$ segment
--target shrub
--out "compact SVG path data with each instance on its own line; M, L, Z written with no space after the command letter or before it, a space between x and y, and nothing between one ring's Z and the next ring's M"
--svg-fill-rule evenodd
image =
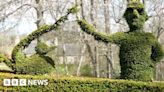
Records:
M140 82L124 80L116 80L97 78L92 78L74 77L62 77L58 78L58 77L53 78L49 76L32 76L26 75L28 76L23 75L5 74L0 74L0 89L2 91L9 92L7 91L16 92L26 92L24 91L33 92L164 92L164 83L160 82L161 83L153 82ZM41 80L48 79L48 85L42 86L21 86L17 86L3 87L2 85L2 81L5 77L6 80L6 78L13 79L11 78L24 79L34 79Z
M38 55L39 54L35 54L33 55L28 58L24 59L24 61L18 62L16 64L16 73L26 74L30 74L34 75L39 74L44 74L52 72L54 69L54 62L50 57L46 56Z

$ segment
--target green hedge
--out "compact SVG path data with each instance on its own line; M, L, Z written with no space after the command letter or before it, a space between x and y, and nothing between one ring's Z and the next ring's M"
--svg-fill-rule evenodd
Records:
M22 75L6 74L2 73L4 74L0 74L0 91L11 92L164 92L164 83L160 82L142 82L123 80L115 80L99 78L93 78L75 77L56 77L54 76L53 78L49 76L38 76ZM2 83L4 78L12 78L23 79L21 78L30 79L42 79L40 80L48 79L49 84L45 86L27 86L23 87L19 86L15 87L3 87Z

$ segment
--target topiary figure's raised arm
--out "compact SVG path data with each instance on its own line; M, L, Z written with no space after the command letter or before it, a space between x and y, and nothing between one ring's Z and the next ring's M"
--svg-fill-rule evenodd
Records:
M46 25L42 26L30 34L25 38L18 43L14 48L12 52L12 59L13 61L11 62L15 63L16 61L16 56L19 51L24 49L25 48L34 40L44 34L50 31L58 29L58 28L61 24L61 23L65 22L68 18L68 16L69 14L78 12L78 9L76 5L75 7L73 7L69 9L68 10L67 14L64 16L63 16L52 25Z
M87 33L88 34L93 35L96 40L100 40L106 43L111 42L111 43L120 44L122 41L126 36L126 34L122 32L118 32L112 35L109 35L96 31L96 29L90 24L85 20L77 20L77 21L79 25L82 30L83 31Z

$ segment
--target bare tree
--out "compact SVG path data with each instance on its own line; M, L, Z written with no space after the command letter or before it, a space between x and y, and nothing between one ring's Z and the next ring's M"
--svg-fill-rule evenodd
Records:
M80 76L80 72L82 64L82 61L83 63L85 59L85 55L84 54L86 49L86 45L84 44L83 44L81 52L81 54L78 66L76 74L78 76ZM81 42L82 42L82 41L81 40Z
M106 56L107 58L107 78L111 78L113 73L113 69L114 71L113 67L112 52L112 48L111 44L106 44L107 48ZM105 32L109 34L111 33L110 30L110 14L109 7L110 3L109 5L110 1L111 0L104 0L104 11L105 25Z
M145 1L146 4L146 2L149 3L154 4L152 6L148 6L148 4L146 8L148 8L148 12L150 13L149 16L149 20L148 27L149 29L147 30L151 30L152 33L156 35L157 38L161 38L159 37L163 34L164 30L163 25L164 27L163 19L164 21L163 15L164 17L164 5L163 7L164 2L162 0L156 1L152 0L154 1Z
M92 46L91 44L87 44L89 45L88 48L90 48L90 52L89 50L92 61L92 62L94 69L93 67L94 71L94 74L96 77L100 77L99 68L98 52L98 50L99 50L97 46L97 42L95 41L94 40ZM97 4L96 0L91 0L90 3L91 8L90 13L90 17L91 21L95 28L97 27L97 19L96 21L97 15Z

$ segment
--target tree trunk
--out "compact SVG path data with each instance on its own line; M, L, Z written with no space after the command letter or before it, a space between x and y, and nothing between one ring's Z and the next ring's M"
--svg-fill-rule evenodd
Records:
M69 75L68 70L67 60L66 53L65 55L66 49L65 44L63 44L63 63L65 67L65 74L68 75Z
M80 0L81 11L82 19L85 19L84 10L83 0Z
M96 41L93 41L94 46L89 45L90 47L91 49L92 47L94 48L89 50L93 50L89 52L93 52L91 53L90 54L92 58L92 62L94 69L94 73L96 77L100 77L99 70L98 56L98 49ZM90 15L91 21L95 28L96 28L97 24L96 25L97 11L96 13L97 9L97 5L96 0L91 0L91 8Z
M42 24L43 26L43 15L44 11L43 13L42 1L40 0L35 0L36 2L36 6L37 4L36 9L37 18L36 25L38 29Z
M35 0L36 4L37 5L35 9L36 9L36 13L37 17L36 15L37 18L36 23L35 21L37 28L38 28L44 24L43 15L44 12L43 11L42 0ZM39 41L39 38L37 38L37 41Z
M93 72L95 77L100 77L99 72L99 65L97 61L98 61L97 58L98 60L97 55L97 47L92 48L92 47L89 43L88 41L85 41L89 54L89 55L91 58L92 63L93 67Z
M78 76L80 76L80 71L82 63L84 60L85 59L84 54L86 49L86 45L84 43L82 50L81 49L81 54L80 58L79 63L76 74Z
M107 78L111 78L113 76L114 72L114 64L112 60L113 60L112 57L113 59L112 54L111 44L108 44L110 45L106 45L108 46L107 49L106 57L107 59Z
M100 76L99 73L99 66L97 62L98 58L97 60L98 55L97 57L98 54L95 53L98 53L94 50L97 49L96 46L95 40L94 43L93 41L94 45L91 45L90 42L87 42L92 39L86 35L88 34L86 34L82 33L82 34L84 38L82 39L86 45L86 47L88 51L90 58L91 56L91 60L93 67L93 72L95 77L99 77ZM96 9L96 7L94 3L96 2L93 0L89 1L91 2L91 6L90 17L91 21L96 28L96 23L95 19L96 19L94 15L97 15L95 14L94 13L94 9ZM84 0L80 0L81 14L82 19L87 19L85 15L84 6ZM77 1L76 2L77 4Z

